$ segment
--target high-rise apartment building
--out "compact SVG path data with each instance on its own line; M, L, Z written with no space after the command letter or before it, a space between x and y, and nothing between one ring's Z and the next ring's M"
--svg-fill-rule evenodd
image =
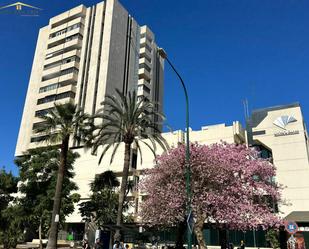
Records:
M53 107L55 102L60 103L71 101L83 108L86 113L93 114L101 107L101 103L107 94L113 94L116 87L125 93L136 88L139 96L160 103L158 108L162 108L163 96L163 61L158 54L154 35L147 26L139 26L117 0L107 0L88 8L83 5L76 7L50 19L49 24L40 29L23 113L15 154L17 156L22 154L29 149L39 146L44 137L34 134L33 129L43 121L39 118Z

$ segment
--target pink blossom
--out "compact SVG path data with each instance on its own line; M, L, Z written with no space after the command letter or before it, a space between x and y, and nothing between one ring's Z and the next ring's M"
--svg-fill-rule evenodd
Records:
M265 202L267 197L276 203L281 202L280 186L273 181L275 174L275 167L267 160L260 158L257 151L244 145L222 143L210 145L191 144L190 154L191 176L192 208L194 217L198 219L199 213L206 217L205 222L213 222L224 225L231 229L255 229L260 227L264 229L281 224L281 219L273 213L272 207ZM142 204L141 215L143 222L153 225L174 225L184 220L186 212L185 158L185 145L179 146L156 158L157 165L146 172L146 176L140 186L141 190L147 193L147 197Z

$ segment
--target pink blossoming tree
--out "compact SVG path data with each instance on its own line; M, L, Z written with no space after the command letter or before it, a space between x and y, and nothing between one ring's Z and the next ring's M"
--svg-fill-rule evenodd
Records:
M214 223L223 225L228 228L238 230L274 227L282 223L280 218L274 214L271 205L266 201L280 202L280 186L273 181L275 174L275 168L269 161L258 157L259 153L255 150L242 145L222 143L222 144L205 145L191 144L191 177L192 207L193 215L196 221L194 229L199 245L202 249L207 248L203 235L203 229L204 223ZM148 171L140 186L143 192L148 194L142 205L141 213L142 221L151 225L163 225L172 226L184 221L186 214L185 162L185 148L182 144L157 158L157 165Z

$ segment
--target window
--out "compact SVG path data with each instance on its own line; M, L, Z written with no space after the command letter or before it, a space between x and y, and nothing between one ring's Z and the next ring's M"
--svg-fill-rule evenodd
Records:
M76 34L71 36L66 38L65 41L66 42L79 38L80 40L81 38L82 40L83 36L79 34Z
M68 58L67 58L59 61L48 64L44 66L44 69L48 69L61 65L75 61L78 62L80 61L80 58L77 56L73 56Z
M35 117L40 117L44 116L50 111L55 108L48 108L46 109L39 110L35 112Z
M46 75L43 78L42 76L42 81L50 80L50 79L54 78L68 74L72 73L76 73L76 74L78 73L78 69L74 67L73 67L71 68L70 68L63 70L59 72L54 73Z
M142 91L147 93L150 94L150 89L145 85L138 85L138 91Z
M70 91L69 92L65 92L57 95L50 95L40 99L38 99L37 103L38 105L50 102L61 99L71 97L69 98L73 98L75 97L75 93Z
M40 122L34 123L32 129L34 130L39 128L43 126L43 125L47 122L44 121Z
M49 86L42 87L39 89L39 93L45 92L56 89L59 87L59 83L54 83L56 84L47 85Z
M150 90L145 84L143 88L143 89L146 93L150 94Z
M150 73L151 69L147 64L143 63L141 65L140 63L140 68L144 68L148 71L149 71Z
M69 26L69 27L56 32L49 35L51 36L48 37L52 38L56 37L60 35L65 34L65 33L77 28L81 27L83 25L80 23L76 23L78 24L75 24L71 26Z
M46 139L47 136L45 135L37 137L32 137L30 141L31 143L36 142L40 142Z

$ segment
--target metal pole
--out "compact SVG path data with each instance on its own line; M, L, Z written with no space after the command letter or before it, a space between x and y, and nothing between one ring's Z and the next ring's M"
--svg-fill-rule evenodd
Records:
M159 49L159 52L162 57L166 60L176 74L180 80L183 88L186 100L186 183L187 203L187 216L189 216L191 211L191 184L190 186L191 178L190 157L190 150L189 129L189 102L187 90L184 82L180 75L175 68L168 58L167 55L163 49ZM191 233L189 228L187 228L187 242L188 248L186 249L191 249L192 247L192 238Z

